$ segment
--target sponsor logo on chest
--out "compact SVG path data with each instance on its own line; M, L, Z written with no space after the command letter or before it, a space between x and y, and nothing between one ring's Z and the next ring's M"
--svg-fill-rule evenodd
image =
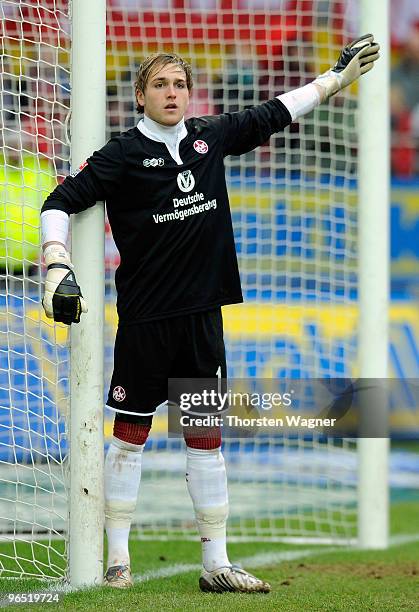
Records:
M164 165L164 159L162 158L153 158L151 159L144 159L143 162L142 161L144 167L156 167L160 166L160 167Z
M186 193L191 191L195 185L195 178L190 170L186 170L186 171L179 173L177 177L177 182L178 186L181 191Z

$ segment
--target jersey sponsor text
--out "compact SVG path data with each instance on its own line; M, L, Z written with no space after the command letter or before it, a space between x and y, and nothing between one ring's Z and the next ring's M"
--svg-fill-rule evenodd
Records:
M213 199L199 205L194 204L191 208L183 209L179 210L177 209L173 212L162 214L153 214L153 218L155 223L163 223L169 221L179 220L183 221L187 217L211 210L215 210L217 207L217 203L216 199Z
M173 203L175 208L178 208L180 206L184 206L200 201L204 200L204 194L201 192L195 192L195 193L184 198L173 198Z

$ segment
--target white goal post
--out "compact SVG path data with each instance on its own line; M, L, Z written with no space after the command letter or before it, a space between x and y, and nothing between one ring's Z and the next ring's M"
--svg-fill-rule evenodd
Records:
M358 339L359 347L359 367L362 378L389 378L388 364L389 352L389 318L390 240L389 227L390 205L390 107L389 100L390 84L389 55L390 45L389 0L375 1L364 0L361 4L361 23L363 31L373 31L382 48L381 57L369 79L362 80L360 90L359 154L359 302L360 317ZM360 545L365 548L386 548L388 544L389 526L389 500L388 467L389 440L385 438L362 438L358 440L359 468L358 536ZM381 409L386 412L386 406Z
M104 484L103 479L104 462L103 450L103 403L104 307L104 212L103 203L99 203L72 219L72 258L78 279L88 306L88 311L78 325L72 325L71 333L70 440L70 504L69 573L72 586L102 583L103 575ZM94 150L101 148L105 142L106 128L106 0L72 0L72 78L71 157L73 169L78 168Z
M112 368L112 341L116 325L112 272L119 262L109 232L105 236L103 203L77 216L72 223L72 257L89 312L70 334L44 317L41 304L43 270L39 256L39 208L50 189L110 136L136 124L132 82L138 62L150 52L171 48L191 61L195 77L191 114L233 111L304 84L334 62L344 40L371 30L382 46L382 58L360 85L349 88L256 151L226 162L234 228L246 304L224 309L226 347L231 376L238 378L301 377L388 377L388 230L389 186L388 81L389 67L388 0L358 0L361 26L347 22L345 13L336 19L333 0L318 2L294 1L292 13L287 12L288 0L280 0L281 10L269 0L168 0L149 10L123 0L1 0L0 5L2 56L0 145L4 160L0 225L0 335L0 577L69 578L73 586L100 584L103 572L103 394ZM314 435L224 441L231 500L230 539L322 543L356 543L367 548L386 548L388 536L388 439L334 440ZM157 416L145 452L140 497L132 537L181 538L194 537L192 511L183 482L184 462L183 442L166 439L165 414ZM110 414L105 412L105 435L110 435ZM158 502L164 494L167 507Z

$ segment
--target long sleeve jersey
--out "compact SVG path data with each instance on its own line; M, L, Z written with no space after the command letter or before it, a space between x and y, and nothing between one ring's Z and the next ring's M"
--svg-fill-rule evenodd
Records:
M281 130L292 122L291 114L280 100L275 99L238 113L188 119L185 123L187 134L179 144L180 165L171 157L165 144L148 138L136 127L113 138L101 149L88 158L79 173L65 179L46 199L42 211L57 209L70 214L85 210L100 200L106 200L107 213L115 242L120 254L120 264L115 275L119 324L124 325L202 311L243 301L225 175L224 156L243 154L266 142L272 134Z

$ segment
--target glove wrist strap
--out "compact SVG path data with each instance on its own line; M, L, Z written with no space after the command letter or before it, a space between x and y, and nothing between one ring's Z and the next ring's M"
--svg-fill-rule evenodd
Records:
M45 249L44 254L44 258L46 266L47 266L49 270L52 264L57 264L61 267L68 267L69 269L73 269L73 265L71 262L69 254L63 245L57 244L52 244Z
M66 269L70 271L71 271L71 268L67 265L59 263L51 263L47 268L48 270L55 269Z
M325 89L327 98L329 98L335 94L342 89L342 76L332 70L330 70L318 76L313 82L318 85Z

